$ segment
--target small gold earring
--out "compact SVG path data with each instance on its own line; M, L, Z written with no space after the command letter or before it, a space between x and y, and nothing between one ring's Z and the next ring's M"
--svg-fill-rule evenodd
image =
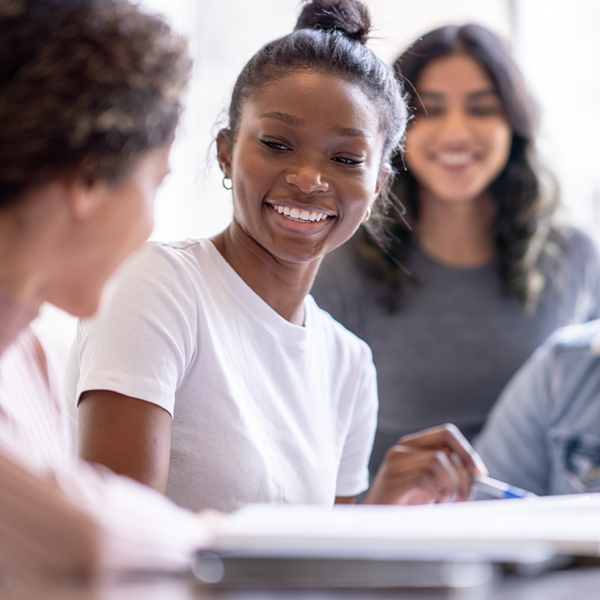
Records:
M232 182L229 187L226 184L226 180L228 180L228 178L231 182L230 178L229 177L225 175L223 178L222 183L223 187L227 190L230 191L232 188Z
M369 221L370 217L371 219L372 209L370 205L369 207L367 207L365 214L362 221L365 222Z

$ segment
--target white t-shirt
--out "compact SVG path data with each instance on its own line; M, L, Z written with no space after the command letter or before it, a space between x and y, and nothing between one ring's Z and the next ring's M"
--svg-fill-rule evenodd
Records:
M189 240L179 243L150 243L121 276L118 288L99 316L80 323L67 372L66 390L70 402L75 403L83 391L98 389L110 390L157 404L172 414L172 440L167 495L182 506L197 509L209 507L228 512L252 502L333 504L335 496L354 496L368 487L367 465L376 424L377 400L375 369L369 347L318 308L311 296L305 297L305 327L294 325L280 316L245 283L208 240Z

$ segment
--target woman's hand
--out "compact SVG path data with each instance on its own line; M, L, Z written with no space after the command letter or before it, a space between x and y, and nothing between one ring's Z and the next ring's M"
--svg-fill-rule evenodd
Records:
M481 459L457 427L451 424L446 424L403 437L387 453L365 499L365 504L425 504L433 502L463 501L468 500L471 490L471 480L474 475L488 475L487 470Z

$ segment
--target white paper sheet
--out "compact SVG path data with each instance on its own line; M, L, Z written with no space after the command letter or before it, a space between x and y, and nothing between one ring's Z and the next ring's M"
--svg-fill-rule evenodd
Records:
M595 556L600 555L600 494L588 495L560 496L521 500L500 500L439 505L398 507L382 506L337 506L332 509L312 506L251 505L224 519L213 547L219 551L242 551L277 556L332 556L362 558L404 558L443 557L460 552L474 552L482 554L493 560L511 561L536 560L543 555L564 554Z

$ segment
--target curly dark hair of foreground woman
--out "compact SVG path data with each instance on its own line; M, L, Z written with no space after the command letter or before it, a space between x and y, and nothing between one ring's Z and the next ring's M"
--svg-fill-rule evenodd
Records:
M543 173L538 163L534 145L535 133L538 122L537 109L528 94L521 74L505 44L495 34L480 26L471 24L463 26L446 26L430 32L415 42L393 63L396 74L405 84L409 105L415 107L418 103L414 88L421 72L434 60L460 53L472 57L481 65L495 86L512 132L511 150L507 164L489 188L497 209L492 233L497 251L496 262L504 292L520 299L524 306L533 307L544 284L536 265L551 232L550 219L559 203L556 188L547 173ZM380 301L393 313L402 306L402 289L408 285L419 285L418 274L409 273L403 266L413 236L412 225L419 219L418 182L405 165L401 154L396 154L393 160L395 175L392 187L394 202L383 207L359 234L358 248L362 264L378 283Z
M19 198L29 189L43 185L58 177L75 178L91 182L98 180L113 182L126 175L138 158L151 149L171 144L181 111L181 99L191 71L186 42L174 34L161 18L142 13L126 0L2 0L0 7L0 209Z

